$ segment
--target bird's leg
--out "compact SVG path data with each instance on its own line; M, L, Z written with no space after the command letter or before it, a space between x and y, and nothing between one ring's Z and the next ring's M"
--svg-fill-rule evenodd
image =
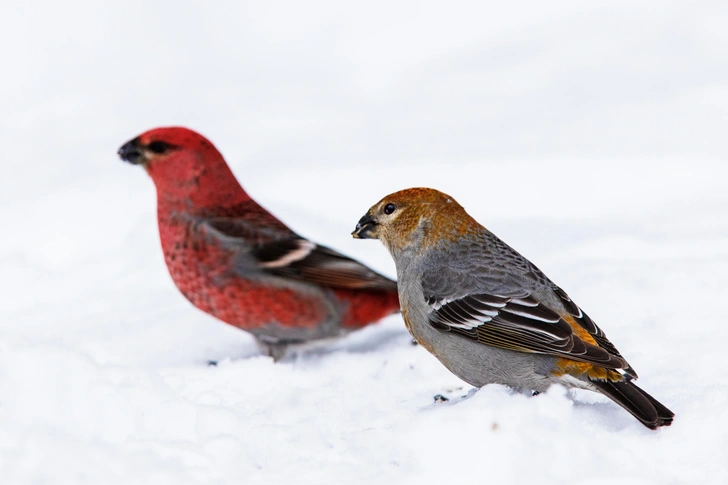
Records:
M264 342L257 338L257 342L262 352L269 356L273 358L274 362L279 362L284 356L286 352L288 346L282 343Z

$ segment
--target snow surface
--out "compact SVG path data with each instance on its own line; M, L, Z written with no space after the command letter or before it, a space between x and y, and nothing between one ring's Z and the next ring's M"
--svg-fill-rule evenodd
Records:
M363 2L68 2L3 2L0 8L0 145L2 149L0 275L0 484L543 483L618 484L728 484L728 386L725 351L728 329L728 167L725 144L728 123L728 8L725 2ZM352 240L348 234L364 211L386 193L410 186L433 186L451 194L479 220L536 263L592 316L641 374L640 384L678 414L673 426L652 433L603 396L557 388L531 399L492 385L463 400L470 390L421 348L412 346L400 318L395 316L339 342L277 364L259 355L250 337L192 308L173 287L158 248L152 183L140 169L121 163L114 153L123 142L154 126L185 125L204 133L220 148L249 192L300 233L356 257L391 276L394 264L378 242ZM432 402L438 392L453 398L445 404Z

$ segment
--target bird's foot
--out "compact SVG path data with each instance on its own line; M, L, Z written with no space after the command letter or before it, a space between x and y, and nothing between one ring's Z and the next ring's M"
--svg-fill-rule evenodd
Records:
M462 393L464 387L456 387L458 388L445 389L443 393L436 394L433 398L435 403L442 403L447 402L456 403L469 398L479 390L477 388L473 388L469 389L466 393Z
M450 399L446 397L441 394L436 394L434 397L434 402L437 403L448 402Z

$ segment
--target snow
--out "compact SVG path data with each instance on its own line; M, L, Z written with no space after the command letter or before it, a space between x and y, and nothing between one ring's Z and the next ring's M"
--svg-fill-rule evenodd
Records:
M728 380L724 371L728 313L728 195L725 135L728 124L728 8L724 2L366 2L119 2L4 2L0 11L3 74L0 78L0 145L3 149L0 206L4 229L0 242L0 484L413 483L728 483ZM410 186L434 186L454 196L470 213L543 269L597 322L641 374L639 384L677 413L673 426L653 433L603 396L557 388L531 399L495 385L474 393L421 348L412 345L400 317L393 316L346 339L275 364L259 354L251 338L192 308L172 286L157 241L153 184L140 169L121 163L115 152L122 143L153 126L186 125L208 136L221 149L248 192L300 233L353 256L391 276L394 265L380 243L352 240L349 233L365 210L385 194ZM447 403L434 403L436 393L451 397Z

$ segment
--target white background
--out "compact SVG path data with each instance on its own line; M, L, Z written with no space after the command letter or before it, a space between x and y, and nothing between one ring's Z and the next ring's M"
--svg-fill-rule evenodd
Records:
M72 1L0 5L0 303L0 483L270 484L275 483L728 483L728 386L725 351L728 323L728 27L726 2L198 2L88 2ZM194 309L175 289L165 269L157 239L153 185L141 169L122 163L115 154L121 144L149 128L180 124L204 133L219 147L250 194L300 233L344 252L391 276L394 264L378 242L352 240L348 234L367 208L389 192L412 186L433 186L454 196L472 215L537 264L593 317L641 375L640 384L678 414L673 426L652 433L603 396L556 389L531 400L494 385L462 401L468 388L421 348L411 346L400 317L392 317L338 343L276 365L259 355L250 337ZM437 392L453 398L448 404L432 404ZM219 367L206 367L206 359L222 360Z

